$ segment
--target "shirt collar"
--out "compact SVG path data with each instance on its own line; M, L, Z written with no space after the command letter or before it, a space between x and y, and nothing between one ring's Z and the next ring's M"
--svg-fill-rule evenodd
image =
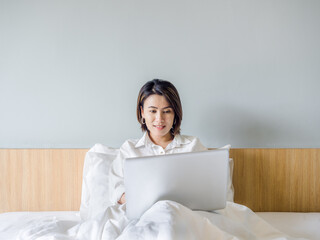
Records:
M191 141L187 138L183 136L182 136L179 134L175 135L175 136L173 140L167 147L167 149L171 149L176 147L180 147L181 145L190 143Z
M179 147L183 144L187 144L191 142L188 138L185 137L180 135L181 134L176 134L172 142L167 146L169 147L170 145L170 148ZM140 148L138 147L150 145L151 146L155 146L155 145L151 140L147 132L146 131L142 137L141 137L137 143L136 142L135 148Z
M149 138L148 134L147 133L146 131L136 144L135 147L136 148L138 148L147 144L147 140L150 140L148 141L152 142Z

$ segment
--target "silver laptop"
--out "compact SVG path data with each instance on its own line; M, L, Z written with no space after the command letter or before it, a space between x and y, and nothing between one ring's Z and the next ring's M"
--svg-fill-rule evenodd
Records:
M125 159L124 170L124 180L126 192L126 207L127 217L130 219L138 218L156 202L162 200L171 200L179 203L193 210L199 210L210 211L225 208L226 204L227 187L228 167L229 151L224 149L218 150L210 150L202 152L181 153L156 156L132 158Z

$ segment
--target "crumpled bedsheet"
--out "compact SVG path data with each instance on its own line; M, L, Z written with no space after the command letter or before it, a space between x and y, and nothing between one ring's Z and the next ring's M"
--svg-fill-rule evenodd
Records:
M115 239L119 240L128 239L132 240L139 239L146 239L148 240L157 239L161 240L180 239L188 240L195 239L243 240L253 240L257 239L266 240L272 239L283 240L303 239L290 237L274 228L253 212L247 207L228 201L225 209L212 212L198 211L193 211L178 203L171 201L159 201L143 214L141 218L136 220L127 220L125 213L125 205L114 205L97 214L89 220L83 221L72 226L58 220L36 220L20 231L17 240L75 240L110 240Z

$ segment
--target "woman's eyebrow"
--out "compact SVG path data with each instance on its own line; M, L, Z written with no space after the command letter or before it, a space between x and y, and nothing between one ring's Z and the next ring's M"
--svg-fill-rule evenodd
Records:
M150 106L147 108L153 108L158 109L158 108L154 106ZM163 109L172 108L171 106L166 106L168 107L161 108Z

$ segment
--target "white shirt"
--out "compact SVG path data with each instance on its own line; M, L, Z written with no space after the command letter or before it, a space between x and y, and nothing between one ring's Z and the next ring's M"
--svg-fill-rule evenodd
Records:
M195 137L182 135L177 134L174 138L171 143L169 143L165 149L160 146L153 143L149 137L146 131L141 139L132 139L126 140L120 148L119 153L113 162L109 174L109 191L110 201L114 204L118 202L125 190L123 178L124 174L123 173L124 162L125 158L147 156L169 154L187 152L200 151L204 151L208 149L203 146L199 139Z

